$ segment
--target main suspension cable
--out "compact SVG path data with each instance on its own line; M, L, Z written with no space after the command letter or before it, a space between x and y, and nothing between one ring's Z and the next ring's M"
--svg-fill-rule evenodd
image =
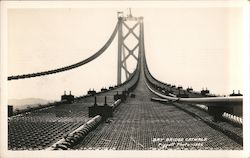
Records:
M114 39L116 35L121 24L121 23L120 19L117 23L115 28L113 32L108 40L102 48L94 54L88 58L77 63L67 66L51 70L39 72L27 74L11 76L8 77L9 82L11 80L16 80L20 79L31 78L35 77L48 75L56 73L60 73L61 72L66 71L79 67L92 61L101 55L110 45Z

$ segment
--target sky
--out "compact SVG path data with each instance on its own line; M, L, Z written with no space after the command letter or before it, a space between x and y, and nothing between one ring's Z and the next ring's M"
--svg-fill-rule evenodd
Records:
M194 90L200 91L203 88L207 87L212 93L229 95L234 90L243 90L243 55L242 10L239 8L202 7L204 8L169 8L132 8L132 14L135 16L144 16L144 24L145 48L149 68L152 74L158 79L167 83L180 85L186 88L191 85ZM123 11L128 12L127 8L67 8L63 9L8 9L8 57L7 72L8 76L44 71L72 64L82 60L93 54L103 46L110 36L117 22L117 11ZM28 79L8 81L8 98L41 98L51 100L59 100L64 90L68 91L71 90L73 94L77 96L84 95L91 88L98 90L104 87L108 87L116 84L117 76L117 36L110 47L98 58L90 63L76 69L52 75Z

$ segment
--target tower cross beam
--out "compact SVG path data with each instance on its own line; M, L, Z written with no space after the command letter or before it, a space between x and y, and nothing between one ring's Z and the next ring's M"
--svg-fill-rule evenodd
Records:
M123 24L128 30L128 32L123 38L124 41L131 33L137 38L138 41L139 39L139 37L134 33L134 29L140 24L139 22L135 24L132 28L129 28L129 26L127 24L123 22Z
M129 56L131 55L137 60L139 59L135 56L134 52L137 47L139 47L139 42L131 51L124 43L123 45L125 49L126 47L126 51L127 49L129 54L122 60L122 62L126 61Z
M127 63L122 61L122 65L126 68L121 67L125 70L127 70ZM126 81L128 79L130 74L125 71L124 72L126 77ZM123 58L125 58L125 48L124 47L122 48L123 52L122 55L123 53Z

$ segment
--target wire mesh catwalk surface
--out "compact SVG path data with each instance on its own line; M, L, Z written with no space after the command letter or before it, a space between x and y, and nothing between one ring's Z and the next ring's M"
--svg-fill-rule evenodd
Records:
M242 146L237 143L220 132L215 130L197 118L194 117L170 104L163 104L150 101L150 98L154 96L147 88L142 77L134 93L137 97L133 98L128 98L126 102L121 104L116 111L113 118L110 118L109 122L101 124L84 139L80 144L75 147L75 149L102 149L125 150L147 150L162 149L166 150L171 149L206 149L210 150L211 149L215 150L220 149L242 149ZM169 140L172 138L180 138L179 141ZM199 138L199 140L190 140L193 138ZM190 138L189 140L185 138Z
M69 133L89 120L88 113L88 107L94 105L94 99L93 95L88 97L76 100L73 104L65 104L61 103L60 105L53 106L46 108L25 113L15 116L8 118L8 148L11 150L39 150L44 149L50 146L54 143L61 139ZM107 104L110 105L114 102L114 95L118 92L123 91L127 89L136 82L136 76L121 86L113 90L102 93L96 94L97 100L98 105L104 105L105 95L107 98Z
M8 148L12 150L25 150L29 149L36 150L44 149L55 142L59 140L64 136L71 132L74 129L78 127L89 119L87 109L89 105L73 104L66 104L57 106L39 110L23 114L9 118L8 123Z

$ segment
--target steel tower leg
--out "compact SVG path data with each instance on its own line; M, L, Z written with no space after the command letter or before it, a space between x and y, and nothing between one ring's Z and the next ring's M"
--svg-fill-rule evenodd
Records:
M118 64L118 68L117 71L118 69L117 76L117 85L120 85L121 83L121 77L122 73L121 75L122 63L122 55L121 57L122 51L122 33L123 35L122 30L122 24L121 24L118 30L118 62L117 66ZM122 20L122 18L119 18L119 20Z

